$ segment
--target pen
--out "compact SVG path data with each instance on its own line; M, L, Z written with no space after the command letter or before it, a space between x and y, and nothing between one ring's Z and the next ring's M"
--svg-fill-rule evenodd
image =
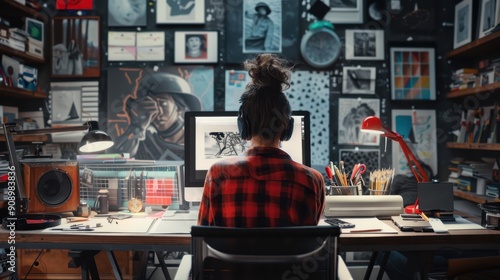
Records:
M65 231L94 231L94 229L90 228L53 228L50 230Z
M383 230L381 229L361 229L359 230L352 230L348 232L353 233L357 233L372 232L378 232Z

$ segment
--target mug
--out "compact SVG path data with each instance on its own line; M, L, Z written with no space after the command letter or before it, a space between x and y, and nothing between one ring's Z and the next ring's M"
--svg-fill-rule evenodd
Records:
M102 189L98 191L98 195L94 203L94 207L93 207L96 212L100 214L107 214L109 211L109 197L108 190L106 189Z

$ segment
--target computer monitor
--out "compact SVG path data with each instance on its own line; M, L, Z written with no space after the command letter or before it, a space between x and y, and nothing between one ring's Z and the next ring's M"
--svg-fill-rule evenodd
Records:
M424 212L454 212L454 206L453 183L449 182L444 182L438 183L430 182L428 183L418 183L417 187L417 191L419 199L419 209Z
M234 111L189 111L185 113L185 157L184 172L185 176L184 185L184 199L189 202L199 202L202 196L204 181L208 170L212 164L226 157L240 155L249 147L249 141L243 141L239 135L237 123L238 112ZM281 142L281 148L291 156L293 160L308 166L311 166L310 145L310 115L308 111L295 111L291 113L294 120L294 129L291 139L288 141Z

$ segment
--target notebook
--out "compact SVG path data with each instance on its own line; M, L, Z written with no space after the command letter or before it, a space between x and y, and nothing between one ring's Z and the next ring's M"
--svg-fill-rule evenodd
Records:
M398 228L402 231L406 231L425 232L433 232L432 226L428 222L423 219L404 219L400 216L391 216L391 219Z

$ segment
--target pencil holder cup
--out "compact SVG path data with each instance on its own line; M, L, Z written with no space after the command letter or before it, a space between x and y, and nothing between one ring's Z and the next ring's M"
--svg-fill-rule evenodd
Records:
M98 191L98 195L95 201L94 206L94 211L95 211L100 214L108 214L109 210L109 193L107 189L102 189Z
M332 195L358 195L358 190L357 186L330 186L330 190L329 194Z
M389 194L389 190L388 189L384 190L372 190L370 189L369 191L370 195L387 195Z

